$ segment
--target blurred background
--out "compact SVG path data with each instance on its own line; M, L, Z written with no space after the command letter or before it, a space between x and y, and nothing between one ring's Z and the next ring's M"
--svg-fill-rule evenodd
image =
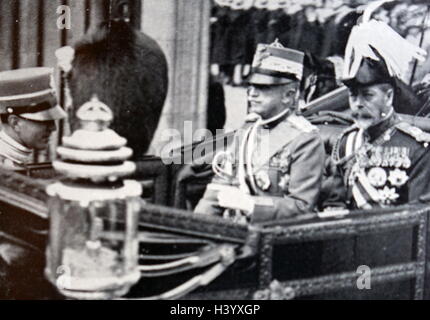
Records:
M344 51L351 29L357 21L358 11L373 1L359 0L215 0L211 10L211 44L210 53L211 73L213 81L222 83L225 93L225 100L227 112L226 130L234 129L241 125L241 121L246 113L246 78L249 74L253 55L258 43L271 43L277 39L283 46L306 52L305 66L318 74L320 79L325 76L328 80L338 81L342 71ZM373 14L373 18L386 22L401 35L411 42L429 51L430 42L428 2L424 1L393 1L385 4ZM430 56L425 62L417 65L411 82L413 66L403 80L408 84L420 82L430 70ZM303 97L302 103L309 102L319 96L316 92L312 97ZM302 89L308 86L304 84Z

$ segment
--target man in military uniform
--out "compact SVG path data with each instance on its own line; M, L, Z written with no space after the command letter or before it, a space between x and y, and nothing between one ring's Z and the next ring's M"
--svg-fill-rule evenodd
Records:
M383 207L402 204L416 201L421 196L430 192L430 188L427 182L430 178L428 145L430 141L430 134L424 132L420 129L402 121L393 108L396 86L396 74L395 67L389 64L401 65L387 58L387 50L382 43L370 40L369 48L375 55L353 56L345 67L344 82L349 89L350 105L355 124L344 132L339 139L334 149L333 160L338 166L346 192L344 196L348 207L352 208L369 209L375 207ZM359 25L355 29L354 36L348 43L347 52L360 52L362 44L356 41L363 27ZM386 31L389 27L378 21L373 20L366 23L371 25L373 32L384 31L384 36L391 36ZM402 51L406 54L411 46L404 39L394 36L390 39L397 40L397 50ZM411 51L410 61L413 57L414 51ZM420 53L417 48L416 53Z
M2 72L0 74L0 115L1 119L0 144L0 167L7 170L18 171L24 169L28 163L32 162L32 155L34 150L42 150L47 149L50 135L56 128L55 121L63 118L67 115L57 103L54 86L52 68L29 68ZM0 298L7 299L27 299L53 297L52 289L43 277L44 257L43 253L37 252L30 248L4 238L0 236ZM17 214L16 220L7 223L13 227L19 224L19 218Z
M2 129L0 132L0 167L12 170L21 170L25 168L25 165L32 161L32 156L33 150L43 150L47 148L51 134L56 128L55 120L65 118L66 114L57 103L53 84L52 69L48 68L30 68L0 72L0 112Z
M379 21L371 20L362 22L353 28L346 48L343 81L349 90L349 102L355 124L341 134L333 150L332 159L336 169L332 195L326 206L330 206L334 203L349 209L364 209L381 208L416 202L430 191L429 181L430 177L430 154L428 146L430 142L430 134L403 121L393 108L397 80L405 71L410 61L424 54L420 49L408 43L387 25ZM413 248L413 232L408 229L379 234L363 235L325 243L322 265L326 274L355 271L361 264L371 268L390 265L410 261ZM352 299L404 299L410 297L411 283L407 281L384 284L371 284L371 290L350 290L339 295L334 294L331 298Z
M299 95L298 89L303 70L303 53L283 47L276 42L270 45L259 45L254 59L248 91L249 114L245 125L236 136L232 148L215 156L213 166L216 176L208 186L202 199L196 207L195 212L206 214L217 214L235 218L246 217L249 222L269 221L302 214L313 210L319 196L323 169L324 148L317 129L302 117L296 114Z

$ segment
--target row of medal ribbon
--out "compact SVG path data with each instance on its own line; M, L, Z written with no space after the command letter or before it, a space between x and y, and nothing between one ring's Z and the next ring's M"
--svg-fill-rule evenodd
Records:
M402 169L408 169L411 165L411 161L409 157L409 147L397 147L393 146L389 147L384 147L380 146L374 148L371 152L370 157L365 155L359 157L359 161L360 167L364 168L377 167L392 167Z

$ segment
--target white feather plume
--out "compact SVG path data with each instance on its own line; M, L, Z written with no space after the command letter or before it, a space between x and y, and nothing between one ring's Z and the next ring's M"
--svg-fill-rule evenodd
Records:
M377 0L379 1L375 1L366 6L366 7L363 14L363 22L367 22L371 20L371 17L374 12L384 4L390 2L395 1L393 0Z
M357 73L363 59L368 58L379 61L379 57L374 53L374 48L384 60L391 76L401 78L408 70L409 64L414 58L424 62L426 55L426 51L410 43L402 37L384 22L373 20L365 21L356 26L354 26L349 37L345 53L345 64L343 78L353 78Z

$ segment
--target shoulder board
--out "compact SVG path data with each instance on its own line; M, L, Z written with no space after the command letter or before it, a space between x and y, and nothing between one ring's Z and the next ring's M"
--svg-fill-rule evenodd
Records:
M316 126L310 123L307 119L302 116L298 116L294 114L287 118L287 121L294 127L299 130L303 132L309 133L312 132L317 132L320 130Z
M421 129L406 122L400 122L394 126L400 131L414 138L417 142L421 142L428 143L430 142L430 133L425 132Z

